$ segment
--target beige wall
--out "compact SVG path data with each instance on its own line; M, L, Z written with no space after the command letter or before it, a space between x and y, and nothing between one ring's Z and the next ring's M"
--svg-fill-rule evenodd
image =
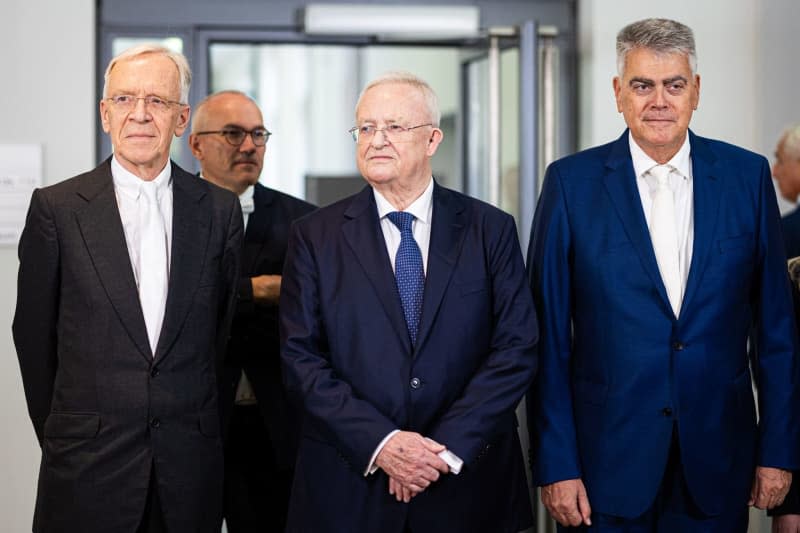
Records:
M92 167L94 162L95 103L95 4L94 0L3 0L0 10L0 113L2 120L0 143L39 143L43 145L45 183L50 184ZM12 532L30 531L40 453L27 412L11 335L11 324L16 296L17 256L14 247L0 248L0 411L0 426L3 430L0 440L0 480L0 530Z

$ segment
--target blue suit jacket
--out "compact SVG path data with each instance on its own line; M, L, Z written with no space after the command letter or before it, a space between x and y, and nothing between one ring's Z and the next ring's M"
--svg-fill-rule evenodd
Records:
M530 418L536 483L542 485L569 478L583 478L593 510L631 518L644 512L654 500L663 474L675 423L678 429L681 457L689 489L700 508L712 515L720 511L724 502L747 501L755 465L794 468L800 465L796 381L796 335L778 212L767 161L760 156L721 142L690 135L694 197L694 251L679 319L673 315L657 265L636 184L626 131L617 141L564 158L549 167L533 225L528 265L541 326L540 372L531 393ZM751 361L759 392L761 421L756 425L746 340L752 325L756 327L757 356Z
M296 469L287 532L303 532L336 531L401 533L406 523L417 533L449 531L470 532L516 532L531 525L530 507L514 409L529 386L535 372L536 317L512 217L488 205L436 185L433 194L433 217L422 316L416 349L411 346L371 187L297 221L291 232L281 294L281 335L284 370L288 388L302 400L305 416ZM460 475L445 475L406 505L388 494L388 478L381 472L365 477L364 472L377 445L393 429L415 431L442 443L465 461Z

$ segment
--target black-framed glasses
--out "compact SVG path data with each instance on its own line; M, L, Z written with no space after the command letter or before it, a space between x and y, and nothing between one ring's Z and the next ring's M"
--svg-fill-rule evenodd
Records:
M241 128L229 127L221 130L196 132L193 134L198 135L218 134L223 136L230 145L237 146L241 146L249 134L255 146L265 146L272 133L263 127L255 128L249 131Z
M400 142L408 140L410 136L411 130L427 126L433 126L432 122L414 126L406 127L399 124L390 124L382 128L369 124L354 127L348 130L355 142L360 144L370 142L379 131L384 133L385 138L391 142Z
M106 100L111 102L116 108L127 112L133 110L136 106L139 100L143 100L145 104L146 108L160 112L165 112L169 110L172 105L176 105L183 106L187 105L180 102L169 100L158 96L152 95L141 97L124 94L106 98Z

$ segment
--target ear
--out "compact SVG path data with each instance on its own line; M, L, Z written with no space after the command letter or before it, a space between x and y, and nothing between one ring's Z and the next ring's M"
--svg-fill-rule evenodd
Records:
M105 133L110 133L110 120L108 115L109 113L109 105L105 99L101 99L99 103L99 111L101 120L102 128Z
M618 112L622 112L622 108L620 99L621 87L622 89L621 82L619 76L615 76L612 82L614 94Z
M203 161L203 154L202 147L200 141L200 136L194 134L190 134L188 140L189 147L194 157L199 161Z
M696 74L694 79L695 83L695 88L693 98L692 106L695 111L699 105L700 93L700 76Z
M183 106L177 118L175 130L175 136L180 137L188 127L191 113L191 108L187 105L188 106Z
M439 145L442 141L444 136L442 130L434 127L429 137L426 149L426 153L428 157L432 157L437 150Z

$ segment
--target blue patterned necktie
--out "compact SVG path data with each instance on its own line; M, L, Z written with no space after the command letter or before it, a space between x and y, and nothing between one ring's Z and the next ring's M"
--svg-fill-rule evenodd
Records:
M421 314L425 277L421 253L412 233L412 223L415 218L412 214L405 212L391 212L386 215L398 228L401 234L401 239L395 260L395 272L396 282L412 346L416 344L419 323Z

